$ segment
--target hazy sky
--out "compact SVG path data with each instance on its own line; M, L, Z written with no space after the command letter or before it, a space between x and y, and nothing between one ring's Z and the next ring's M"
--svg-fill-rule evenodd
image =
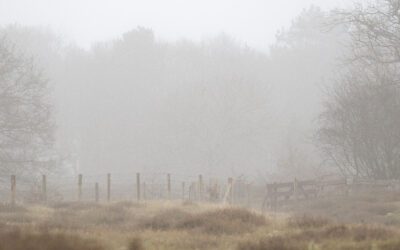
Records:
M269 43L273 42L277 30L284 26L288 26L293 18L303 9L313 4L326 9L350 2L345 0L0 0L0 25L12 24L37 25L49 27L65 37L85 47L89 47L91 43L116 37L129 30L138 26L151 27L159 38L174 40L181 38L188 38L197 40L209 37L223 31L253 47L260 49L266 49Z

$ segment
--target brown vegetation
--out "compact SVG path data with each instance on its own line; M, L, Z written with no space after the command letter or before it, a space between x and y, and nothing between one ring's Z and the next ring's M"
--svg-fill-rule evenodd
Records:
M397 228L370 224L347 224L321 216L295 215L288 218L275 217L270 219L262 215L245 209L232 207L217 207L212 205L198 204L179 204L171 202L153 203L141 203L122 202L109 204L77 203L67 203L54 205L49 207L39 206L20 207L14 211L8 208L2 208L0 215L0 250L16 249L75 250L121 249L132 250L159 249L209 249L272 250L341 249L351 250L362 249L390 250L399 249L400 243L398 239L400 235ZM381 214L381 208L370 208L370 212Z
M289 218L288 221L288 226L290 227L294 227L303 229L312 228L319 228L325 226L330 222L327 218L321 217L315 217L304 215L302 216L294 216Z
M252 240L243 242L238 245L238 250L267 250L271 249L278 250L295 250L318 249L341 249L346 250L369 249L377 249L381 250L392 249L396 249L400 244L398 240L399 233L390 229L382 227L365 225L359 225L329 224L323 225L319 223L315 224L315 219L311 218L309 222L306 222L306 218L302 218L302 223L300 224L301 230L290 231L290 229L281 233L283 235L274 235L256 240ZM317 225L313 228L311 225Z
M12 231L1 231L0 236L0 249L3 250L70 250L103 250L104 248L94 241L80 238L80 237L63 234L37 233L24 233L19 230L14 230Z
M226 234L243 233L250 232L258 227L266 225L266 221L264 217L260 215L253 213L243 209L227 208L228 209L215 210L192 216L183 221L179 226L179 228L184 229L197 229L204 233L213 234Z
M143 244L141 239L136 237L137 238L133 238L130 242L128 246L128 250L142 250L144 249Z

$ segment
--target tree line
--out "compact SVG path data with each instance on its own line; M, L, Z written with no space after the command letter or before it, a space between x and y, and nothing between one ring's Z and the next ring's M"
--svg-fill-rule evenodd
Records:
M327 167L347 176L387 179L400 177L399 85L398 81L399 45L399 1L386 0L356 5L351 9L325 12L315 6L305 10L293 21L291 26L278 32L276 41L266 53L252 49L225 34L200 42L185 40L167 42L157 38L152 30L139 27L113 40L97 43L87 50L68 44L52 32L34 27L9 26L0 29L0 78L1 105L0 160L2 172L7 173L20 169L30 172L56 165L76 171L91 171L129 168L135 166L147 169L173 168L187 173L201 171L214 174L227 173L237 175L251 171L259 177L267 171L269 176L306 177L327 172Z

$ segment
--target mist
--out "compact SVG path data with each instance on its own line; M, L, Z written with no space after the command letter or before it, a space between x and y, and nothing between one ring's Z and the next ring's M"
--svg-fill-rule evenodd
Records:
M325 11L317 7L308 7L308 2L292 8L301 10L292 18L291 23L280 18L268 25L265 17L256 20L252 18L245 24L261 34L259 38L240 34L240 26L228 18L222 25L227 28L215 35L199 38L199 34L214 34L216 30L201 31L208 25L201 26L195 36L189 32L178 39L179 25L173 25L177 30L168 35L161 26L159 34L150 27L141 26L133 27L109 39L94 42L96 30L92 31L93 37L86 41L76 36L76 43L64 38L68 35L50 27L66 20L55 19L46 26L32 26L29 16L21 15L21 24L3 25L2 33L17 46L21 53L35 57L35 62L47 75L53 89L56 119L56 151L75 172L94 172L153 170L190 174L205 173L218 176L227 174L234 175L265 176L276 171L276 166L287 157L287 147L302 151L313 150L310 141L314 120L319 109L323 79L329 78L328 71L334 67L340 37L334 37L323 30ZM251 8L260 7L255 3L249 4L245 10L241 9L242 3L237 3L227 15L241 11L242 15L254 14ZM49 19L53 14L44 2L32 7L40 9ZM308 155L300 164L316 166L319 159ZM277 10L281 7L263 3L263 7ZM76 18L70 18L67 25L75 27ZM112 37L111 33L102 29L103 37ZM227 32L231 26L239 27L232 34ZM186 8L179 8L177 13L181 18ZM193 17L191 22L196 28L197 17ZM20 13L20 9L12 7L15 13ZM224 6L212 6L218 11ZM269 29L278 36L272 38ZM216 24L211 18L208 22ZM193 11L192 6L186 11ZM325 2L324 7L331 6ZM109 22L117 24L118 20Z
M0 198L0 225L14 225L18 234L0 232L0 236L12 242L23 242L23 237L38 237L36 249L47 249L47 242L58 242L57 231L67 249L156 249L170 241L169 249L315 249L340 249L339 239L358 249L369 245L383 250L399 233L390 226L397 228L400 154L399 35L399 0L369 1L307 0L260 1L180 1L100 1L0 0L0 197L8 197L5 202ZM107 238L114 234L122 240L102 241L101 234ZM329 235L339 225L346 234ZM78 235L74 244L74 229L79 233L88 232L89 237ZM185 236L198 234L203 238L199 241ZM311 230L313 235L305 237L295 236ZM223 240L211 238L212 233L221 236ZM282 237L271 236L277 230Z

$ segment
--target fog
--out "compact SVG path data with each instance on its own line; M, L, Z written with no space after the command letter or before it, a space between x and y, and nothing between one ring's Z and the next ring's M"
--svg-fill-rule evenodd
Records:
M217 0L150 0L146 1L130 0L0 0L0 250L60 250L229 249L245 250L364 249L400 249L400 0Z
M49 82L54 122L54 147L40 156L54 158L57 167L70 174L144 171L192 174L204 174L223 177L244 175L259 181L315 176L326 172L320 168L324 158L318 153L313 141L324 94L323 88L330 85L340 56L345 49L342 43L348 37L342 28L328 28L327 23L331 10L349 5L348 1L217 1L112 1L2 1L0 3L0 32L19 54L32 59L35 65Z
M105 1L88 0L84 1L75 0L65 1L40 0L36 1L22 0L1 0L0 5L0 25L15 24L49 27L66 41L73 42L82 47L88 49L93 43L113 39L119 37L124 33L138 26L148 27L154 30L156 37L164 40L175 41L184 38L197 41L215 36L220 33L224 32L256 49L267 51L269 46L274 42L276 32L283 27L288 27L292 20L296 16L305 8L315 5L327 10L335 7L349 5L350 1L338 0L306 0L298 1L294 0L272 1L255 0L245 1L239 0L231 1L225 0L213 1L209 0L201 1L183 1L179 0L165 1L154 0L146 1L129 0Z

